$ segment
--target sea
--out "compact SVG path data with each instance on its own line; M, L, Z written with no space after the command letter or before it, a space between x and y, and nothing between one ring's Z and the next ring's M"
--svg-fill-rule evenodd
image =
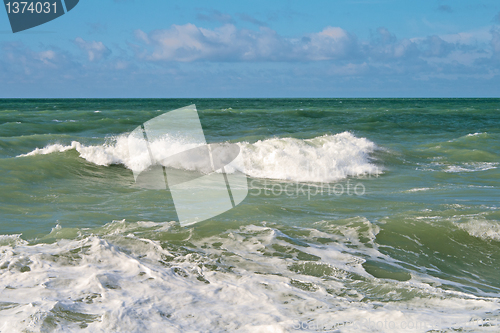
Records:
M457 332L500 332L500 99L336 99L0 99L0 332ZM140 161L127 150L127 136L140 125L157 116L195 103L207 143L236 143L244 160L227 169L245 172L249 195L233 209L195 224L181 226L170 190L136 187L132 167ZM176 137L157 141L157 148L167 152L176 144Z

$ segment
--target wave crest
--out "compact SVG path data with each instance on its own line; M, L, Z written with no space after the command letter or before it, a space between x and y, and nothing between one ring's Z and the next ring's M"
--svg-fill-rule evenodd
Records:
M351 176L380 173L379 169L370 160L370 155L377 147L373 142L365 138L358 138L349 132L344 132L334 135L326 135L310 139L276 138L261 140L254 143L243 142L237 143L240 147L242 156L226 167L226 172L230 173L237 170L246 173L249 177L291 181L312 182L332 182ZM96 165L107 166L113 164L121 164L130 170L139 171L144 170L149 162L147 153L135 156L129 156L127 136L121 135L114 138L113 143L93 146L87 146L75 140L69 145L54 144L39 148L18 157L43 155L71 150L76 150L82 158ZM162 137L151 144L152 149L156 151L168 151L170 156L187 148L183 138Z

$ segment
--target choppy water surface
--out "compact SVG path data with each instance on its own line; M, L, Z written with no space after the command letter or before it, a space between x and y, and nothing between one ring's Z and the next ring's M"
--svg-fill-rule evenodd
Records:
M0 100L0 332L132 332L155 331L168 332L231 331L252 332L327 331L350 332L496 332L500 331L500 99L351 99L69 100ZM244 156L250 191L248 197L237 207L208 221L181 228L169 192L136 188L130 165L140 162L128 154L126 134L158 114L195 103L208 143L236 142ZM167 151L176 145L176 137L157 140L155 148Z

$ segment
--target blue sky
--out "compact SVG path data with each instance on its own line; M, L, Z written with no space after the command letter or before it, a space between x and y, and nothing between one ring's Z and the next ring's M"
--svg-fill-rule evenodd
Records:
M0 97L360 97L500 97L500 0L426 0L422 1L390 0L231 1L107 0L80 0L79 4L70 12L53 21L26 31L12 34L5 9L0 11Z

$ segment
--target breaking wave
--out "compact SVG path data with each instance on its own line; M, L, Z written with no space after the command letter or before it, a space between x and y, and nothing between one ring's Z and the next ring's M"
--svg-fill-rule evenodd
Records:
M261 140L254 143L243 142L237 143L241 150L242 154L226 168L227 172L241 171L251 177L293 181L312 182L330 182L337 181L346 177L380 173L378 167L371 161L370 154L377 149L376 144L365 138L359 138L348 132L344 132L334 135L326 135L310 139L276 138ZM96 165L107 166L113 164L120 164L131 170L138 171L144 170L149 162L149 156L147 152L136 156L129 156L128 145L128 136L122 135L113 139L113 143L93 146L87 146L74 140L70 145L52 144L45 147L36 149L19 157L27 156L42 155L71 150L76 150L82 158ZM164 137L151 143L151 150L160 156L166 152L170 155L198 146L181 138ZM187 160L185 169L189 169Z

